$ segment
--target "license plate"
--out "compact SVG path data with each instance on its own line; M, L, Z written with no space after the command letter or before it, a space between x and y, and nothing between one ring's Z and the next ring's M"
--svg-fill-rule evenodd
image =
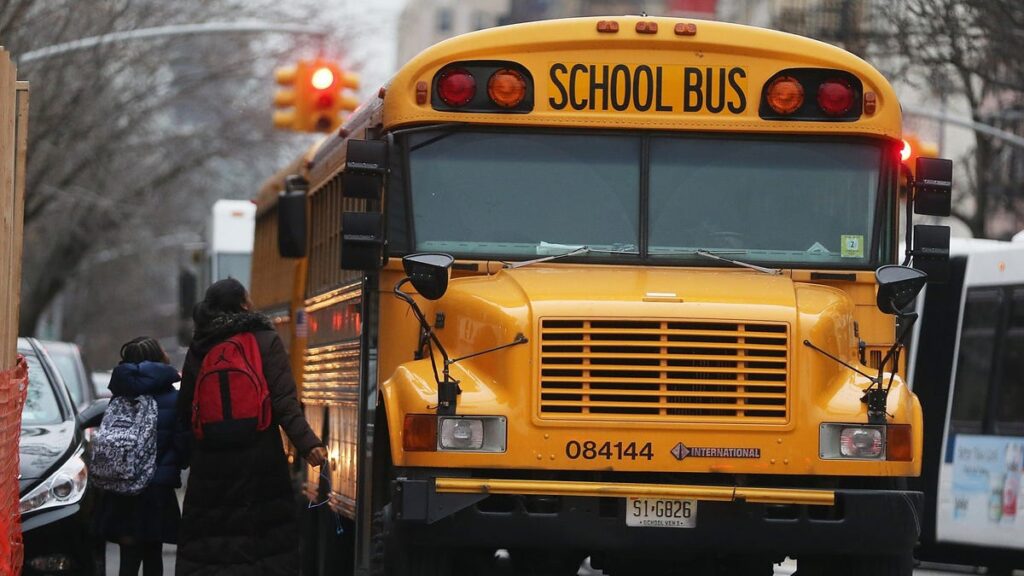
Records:
M697 512L697 500L663 499L628 497L626 504L626 526L636 527L696 528Z

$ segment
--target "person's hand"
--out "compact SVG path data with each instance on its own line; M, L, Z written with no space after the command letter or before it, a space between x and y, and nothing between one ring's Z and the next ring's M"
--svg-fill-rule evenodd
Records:
M305 459L310 466L317 467L321 466L327 459L327 450L322 446L317 446L311 450L305 457Z

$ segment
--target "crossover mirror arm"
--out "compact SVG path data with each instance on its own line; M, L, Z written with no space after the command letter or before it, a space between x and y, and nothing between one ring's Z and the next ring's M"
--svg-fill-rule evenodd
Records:
M825 350L817 346L808 340L804 340L803 344L847 368L869 379L874 384L876 380L874 376L872 376L860 370L854 366L833 355Z
M517 333L515 337L511 342L480 351L469 354L449 360L446 360L446 364L449 365L471 358L483 355L518 345L527 343L530 341L521 333Z

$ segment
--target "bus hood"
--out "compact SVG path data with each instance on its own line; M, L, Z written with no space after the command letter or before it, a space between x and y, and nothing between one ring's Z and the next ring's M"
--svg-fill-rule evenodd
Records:
M503 270L492 276L463 278L452 281L447 294L437 303L437 311L446 313L446 328L438 332L455 357L511 341L518 332L535 338L538 320L562 318L567 319L696 320L749 321L788 324L792 333L800 333L848 358L855 345L853 338L853 303L845 292L822 285L799 283L784 275L773 275L746 270L612 267L598 267L571 265L547 266L536 265L517 269Z

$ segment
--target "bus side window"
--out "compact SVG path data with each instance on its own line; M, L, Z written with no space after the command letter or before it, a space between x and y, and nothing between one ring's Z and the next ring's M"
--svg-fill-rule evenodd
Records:
M1012 292L1006 332L1002 342L1001 379L999 389L999 400L995 418L995 433L999 435L1024 435L1024 287L1016 287Z
M951 418L951 433L979 434L984 432L985 416L992 376L992 369L995 360L993 352L997 343L997 336L1003 304L1003 291L997 288L968 289L962 324Z

